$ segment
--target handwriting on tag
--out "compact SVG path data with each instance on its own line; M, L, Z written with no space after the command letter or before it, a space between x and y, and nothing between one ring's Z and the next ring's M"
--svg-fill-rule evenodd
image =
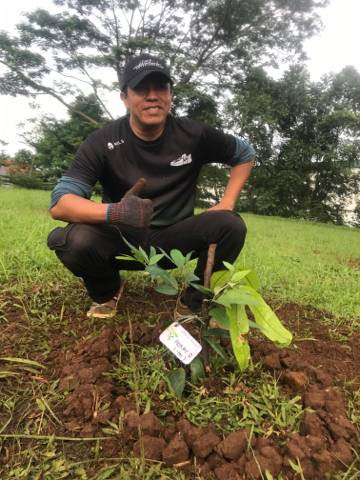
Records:
M174 322L165 330L161 334L159 338L161 343L165 345L180 361L186 365L190 363L200 352L202 348L200 344L191 336L189 332L177 322Z

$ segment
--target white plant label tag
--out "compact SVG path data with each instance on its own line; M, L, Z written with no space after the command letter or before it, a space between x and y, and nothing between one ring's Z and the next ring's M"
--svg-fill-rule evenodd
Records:
M189 332L177 322L174 322L165 330L161 333L159 338L161 343L167 347L181 362L187 365L200 353L202 346L191 336Z

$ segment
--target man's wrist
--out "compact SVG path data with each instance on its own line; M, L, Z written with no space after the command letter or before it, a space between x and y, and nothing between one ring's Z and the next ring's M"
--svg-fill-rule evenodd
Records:
M229 200L229 199L224 198L220 201L219 205L223 208L227 210L233 210L235 206L235 202L233 200Z

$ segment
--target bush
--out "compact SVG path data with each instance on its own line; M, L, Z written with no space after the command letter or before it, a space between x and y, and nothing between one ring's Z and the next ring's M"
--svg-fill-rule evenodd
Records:
M14 185L20 186L20 187L32 189L51 190L54 185L53 183L45 182L42 176L36 173L10 173L8 177L9 181Z

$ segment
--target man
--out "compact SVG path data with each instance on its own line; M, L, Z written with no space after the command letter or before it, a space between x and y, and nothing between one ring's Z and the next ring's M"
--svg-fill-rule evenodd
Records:
M57 228L49 234L48 245L71 272L82 278L89 294L94 302L87 314L91 317L105 318L115 316L121 283L119 269L130 270L129 263L114 258L128 252L123 236L133 245L147 248L151 245L165 250L178 249L185 253L192 251L198 260L195 272L202 284L209 243L217 243L214 271L224 268L222 261L234 262L245 242L246 228L242 218L233 212L236 201L250 173L255 150L245 141L186 118L175 118L170 114L173 83L168 68L160 58L147 55L132 58L124 70L121 87L121 98L128 111L127 115L92 133L80 147L72 164L53 190L50 212L53 218L69 222L65 228ZM232 166L228 183L221 201L198 216L194 216L194 206L197 178L202 166L207 163L224 163ZM202 297L199 291L189 288L183 297L183 301L193 312L200 309ZM103 203L99 204L90 200L92 189L97 181L103 186ZM130 190L143 177L141 196Z

